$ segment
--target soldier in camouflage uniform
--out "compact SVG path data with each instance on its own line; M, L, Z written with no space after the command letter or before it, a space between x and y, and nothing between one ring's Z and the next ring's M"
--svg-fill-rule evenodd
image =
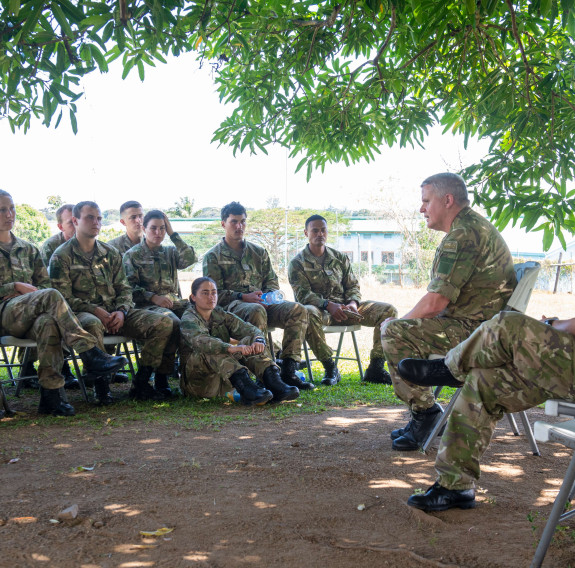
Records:
M261 405L273 398L274 402L296 399L299 395L298 387L285 385L280 379L279 370L266 346L264 335L259 329L217 306L217 286L211 278L203 277L195 280L192 285L191 305L182 317L181 328L182 337L185 345L182 352L186 354L185 370L181 380L181 388L184 393L191 396L208 397L221 396L233 386L238 392L243 403L249 405L254 404ZM258 388L249 377L248 369L254 373L265 387ZM230 338L238 341L238 345L231 345Z
M205 255L203 261L203 275L211 278L216 282L218 289L219 305L260 329L267 336L268 326L284 328L282 347L282 380L288 384L303 389L312 389L314 384L302 382L295 373L301 358L301 350L308 322L306 309L300 304L290 301L266 306L262 300L262 294L279 289L278 279L272 267L268 253L265 249L243 239L247 216L246 210L240 203L232 202L222 208L221 223L225 231L225 236L220 243L210 249Z
M43 244L40 249L41 256L45 266L48 267L50 259L56 248L74 236L75 232L72 216L73 204L65 204L56 210L57 225L60 230L59 233L48 238ZM80 385L72 373L67 360L62 369L62 373L65 379L65 389L79 389ZM25 375L34 375L35 371L33 363L37 358L36 350L32 350L28 366L23 372Z
M128 281L132 287L133 298L137 308L145 309L171 317L173 324L173 331L165 351L166 361L173 368L176 354L180 341L180 320L189 305L188 300L182 300L178 280L178 270L187 268L197 262L197 257L193 247L187 245L173 229L170 222L163 212L153 209L145 215L143 224L145 239L124 254L123 261ZM155 376L155 388L168 396L172 395L168 382L168 375L156 371ZM166 232L175 246L166 247L162 245Z
M411 497L408 504L426 510L443 510L453 507L469 508L474 506L474 486L480 475L480 460L488 446L497 422L507 413L516 413L538 405L552 398L575 400L575 319L561 320L550 318L539 321L516 312L502 312L480 326L470 337L448 352L445 359L430 361L409 359L401 362L400 371L405 378L423 384L444 384L462 388L442 438L436 460L436 469L439 475L437 482L426 494Z
M50 287L51 283L37 248L32 244L16 237L11 233L16 217L13 200L7 192L0 190L0 315L1 333L23 338L27 337L36 340L39 360L40 403L38 412L58 416L74 416L74 409L62 396L60 390L65 383L61 371L64 360L62 349L62 341L79 353L86 367L93 372L111 372L122 366L126 362L123 357L110 357L98 349L96 339L82 328L78 320L60 293Z
M126 227L126 233L109 241L108 244L116 248L122 256L128 250L142 241L143 235L143 220L144 216L142 206L139 202L131 200L122 204L120 208L120 214L121 216L120 223Z
M94 335L102 349L104 333L123 334L143 342L140 359L141 363L130 390L130 397L139 400L161 400L165 396L154 390L149 381L154 370L160 373L170 373L169 360L164 360L164 352L173 328L171 318L160 314L133 308L132 292L125 275L120 254L115 248L95 240L101 228L101 214L97 204L85 200L74 207L74 220L77 235L58 248L52 257L49 269L53 284L67 300L85 329ZM113 402L106 382L101 379L96 384L97 395L101 403L108 404Z
M429 228L447 233L437 250L433 264L428 292L409 313L399 320L392 320L382 325L382 338L383 350L388 363L396 395L409 405L413 417L407 427L392 431L393 449L407 451L416 450L423 444L441 415L443 409L435 401L432 388L417 386L403 380L397 373L397 363L407 357L425 359L434 354L442 355L470 335L481 323L497 314L506 304L517 284L510 252L502 237L490 223L470 208L465 183L457 174L444 173L432 176L422 183L422 212Z
M359 322L364 326L374 327L373 346L370 356L370 363L363 378L366 382L392 384L389 374L384 368L384 356L382 351L380 326L388 317L397 317L397 310L389 304L371 301L361 301L361 295L358 281L354 274L348 256L326 245L328 233L326 219L319 215L312 215L305 222L305 234L310 243L289 263L288 275L296 300L305 305L309 320L306 338L317 359L321 361L326 371L321 384L333 385L340 381L340 375L332 357L334 352L326 342L323 325L352 325Z

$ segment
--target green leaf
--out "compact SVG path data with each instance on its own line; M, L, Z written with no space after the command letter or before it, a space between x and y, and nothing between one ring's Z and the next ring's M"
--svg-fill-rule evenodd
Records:
M70 111L70 120L73 132L76 136L78 130L77 125L77 121L75 113L71 108Z
M74 34L70 25L60 6L54 2L52 4L52 10L55 18L59 24L61 28L64 35L71 39L74 38Z
M9 11L12 15L16 17L18 16L20 11L21 1L19 0L9 0Z

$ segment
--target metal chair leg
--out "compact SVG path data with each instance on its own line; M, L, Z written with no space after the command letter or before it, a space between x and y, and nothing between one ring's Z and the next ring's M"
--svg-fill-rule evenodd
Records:
M361 360L356 337L355 331L352 331L351 334L354 347L357 360L357 362L359 370L360 380L363 381L364 375ZM343 338L343 333L342 336Z
M532 450L534 456L541 456L538 446L534 437L532 429L525 411L519 412L519 416L523 426L524 432L528 440Z
M304 339L303 345L306 364L308 375L308 380L309 382L313 382L313 376L311 368L311 364L309 354L308 346L306 341Z

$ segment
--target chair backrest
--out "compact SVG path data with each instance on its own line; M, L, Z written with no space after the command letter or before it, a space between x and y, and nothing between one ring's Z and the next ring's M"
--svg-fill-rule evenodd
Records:
M505 308L505 311L517 311L523 313L525 312L535 284L541 265L537 262L529 261L524 263L515 264L514 267L518 283L514 291Z

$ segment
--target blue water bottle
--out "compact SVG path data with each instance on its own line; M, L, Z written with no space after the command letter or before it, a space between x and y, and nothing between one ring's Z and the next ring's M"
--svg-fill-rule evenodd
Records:
M285 302L285 294L280 290L275 290L262 294L261 299L263 303L267 305L278 304Z

